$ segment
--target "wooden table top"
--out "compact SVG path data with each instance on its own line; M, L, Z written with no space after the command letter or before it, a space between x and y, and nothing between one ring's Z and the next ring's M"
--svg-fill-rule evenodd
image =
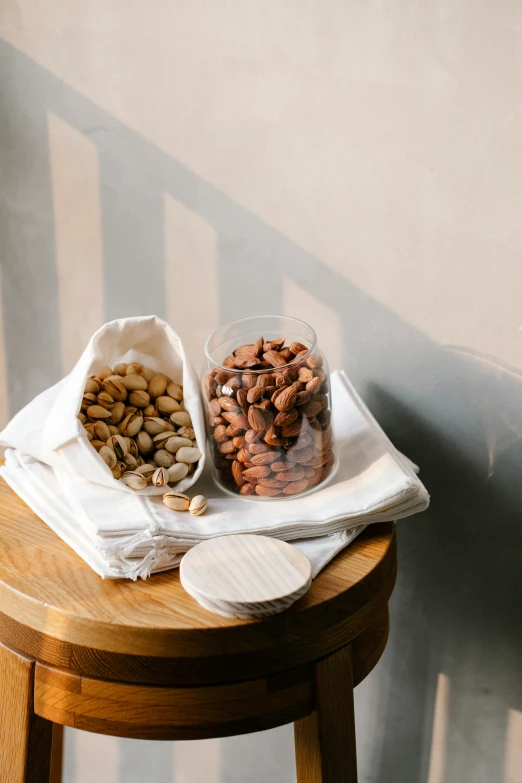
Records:
M307 594L282 614L262 620L243 620L226 618L207 611L182 589L177 569L150 577L147 581L103 580L24 504L0 478L0 641L39 661L94 676L147 682L218 682L227 676L221 667L226 659L229 677L231 663L240 676L249 677L253 668L264 673L307 662L358 635L386 603L393 588L396 565L394 524L388 523L372 525L317 576Z

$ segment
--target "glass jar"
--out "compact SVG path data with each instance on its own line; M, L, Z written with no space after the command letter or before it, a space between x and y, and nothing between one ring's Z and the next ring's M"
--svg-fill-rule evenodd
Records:
M336 463L333 434L331 424L331 395L329 371L326 360L318 347L314 330L303 321L283 316L258 316L240 320L220 328L210 336L205 345L206 360L202 376L203 392L206 410L209 451L215 479L220 487L230 493L254 499L286 499L314 491L333 475Z

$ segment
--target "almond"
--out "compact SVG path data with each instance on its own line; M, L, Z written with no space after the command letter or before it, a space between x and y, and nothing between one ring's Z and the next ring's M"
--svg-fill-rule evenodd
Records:
M272 446L284 446L284 440L278 436L278 430L272 426L268 428L264 438L264 442Z
M260 337L253 346L255 354L260 357L263 351L264 341L263 337Z
M238 450L237 455L237 460L243 463L244 463L248 462L250 458L250 454L248 452L245 448L242 448Z
M260 375L257 381L257 385L261 387L265 387L269 386L274 385L275 381L275 377L273 373L265 373Z
M302 419L298 419L288 425L286 425L281 428L281 433L282 437L286 438L298 436L301 432L302 426Z
M221 443L220 442L218 449L220 453L224 455L229 454L237 450L236 449L232 440L227 440Z
M322 411L322 405L321 401L311 399L308 403L307 403L300 408L304 416L308 418L312 418Z
M280 455L278 451L272 452L268 451L260 454L252 455L251 460L252 464L257 465L267 465L277 460Z
M243 468L241 464L237 459L232 464L232 475L236 483L239 487L243 486L245 481L243 477Z
M295 355L297 355L302 352L307 350L306 346L298 342L294 342L290 344L290 351Z
M233 438L237 436L240 436L243 431L242 429L235 426L231 424L229 424L226 429L227 436L230 438Z
M310 401L311 397L311 396L310 392L306 391L301 391L297 393L295 405L297 406L301 406L305 404Z
M278 339L270 341L264 343L263 347L263 351L266 352L273 350L279 350L283 347L285 340L284 338L278 338Z
M222 443L228 439L226 432L226 427L223 425L218 425L214 430L213 434L214 440L218 443Z
M231 355L228 355L223 362L223 365L232 369L235 368L235 357ZM221 383L221 381L217 380Z
M235 436L233 439L233 443L236 449L241 449L245 447L246 441L244 437L242 436Z
M308 358L306 363L309 367L313 369L318 368L322 368L323 360L322 356L315 354L311 354Z
M281 495L281 489L274 488L265 486L258 484L255 488L255 492L260 496L275 497Z
M271 408L271 404L270 400L266 399L267 400L262 400L254 405L253 407L257 408L258 410L265 411L265 412L270 410Z
M260 454L269 451L269 447L266 444L258 442L248 444L248 450L250 454Z
M249 423L247 417L243 413L233 412L223 413L223 418L231 424L232 424L241 430L245 430L249 428Z
M280 350L279 355L285 360L285 364L293 360L294 356L289 347Z
M263 354L263 359L267 362L273 367L284 366L286 363L285 357L281 356L279 352L275 350L269 350Z
M223 370L221 370L216 373L215 378L218 384L221 385L226 384L228 380L232 377L233 377L233 373Z
M258 364L258 358L252 356L252 353L247 355L238 357L235 358L235 367L239 369L246 369L254 367Z
M312 447L306 447L298 450L292 449L287 452L287 459L291 462L295 463L306 462L314 457L314 452Z
M246 483L241 486L240 490L240 494L245 495L250 495L255 493L255 485L251 483Z
M298 481L294 481L288 484L282 491L284 494L289 495L297 494L305 490L308 486L308 479L304 478Z
M254 347L254 345L250 344L246 345L241 346L235 350L234 349L233 355L236 357L246 354L255 355L256 353Z
M283 460L279 460L271 464L271 468L274 473L278 473L290 469L294 465Z
M205 390L207 399L211 399L214 396L216 388L218 384L214 377L210 373L205 376Z
M266 427L266 422L265 417L262 411L255 407L251 407L248 412L248 421L251 428L257 431L264 431Z
M267 476L271 473L270 467L263 465L251 467L243 471L243 476L245 480L252 480L257 479L261 477Z
M226 394L230 395L237 391L237 390L241 388L242 384L241 380L238 375L232 375L223 386L223 390Z
M283 426L288 425L295 421L299 416L299 412L295 407L287 411L280 411L276 416L274 422L274 426Z
M263 486L271 487L275 488L282 489L287 485L287 482L283 482L269 476L267 477L262 477L258 479L258 483Z
M313 378L309 380L306 384L306 391L313 395L319 392L320 386L321 388L322 383L321 379L317 377L313 377Z
M263 398L265 392L265 388L257 385L247 391L247 399L248 403L253 404L257 402Z
M236 400L229 396L221 396L218 401L220 406L222 410L229 412L236 412L240 411L240 407Z
M287 411L294 407L296 399L297 393L293 385L291 386L285 387L280 390L276 391L272 399L275 406L279 411Z
M214 416L220 416L221 412L221 406L218 400L216 399L212 399L210 403L209 401L208 407L209 415Z
M304 470L301 466L295 465L288 470L275 474L275 478L278 480L287 481L298 481L304 478L305 475Z
M237 390L236 396L238 404L241 408L242 408L246 407L247 403L247 398L248 392L245 388L241 388Z
M245 439L248 444L257 442L261 440L263 434L261 431L257 431L249 428L245 434Z
M243 388L247 389L247 390L251 388L257 384L258 379L256 375L252 373L243 373L242 378Z
M307 367L303 367L299 369L299 371L298 378L301 382L306 383L309 381L314 377L311 369Z

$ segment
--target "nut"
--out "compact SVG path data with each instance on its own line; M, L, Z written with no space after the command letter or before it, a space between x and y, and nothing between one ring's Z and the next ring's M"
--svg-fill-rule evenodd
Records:
M179 449L183 447L192 447L192 440L174 435L175 436L169 435L163 447L172 454L176 454Z
M122 377L121 382L125 389L129 392L141 390L146 391L148 386L146 379L142 375L132 374L128 374Z
M170 417L171 423L178 427L191 426L192 422L190 414L186 411L178 411L173 413ZM177 404L174 400L170 400L175 404ZM163 398L166 399L172 399L170 398Z
M141 390L137 390L130 393L128 399L130 404L138 408L145 408L149 404L150 400L149 394L145 391Z
M174 455L165 449L163 448L155 452L154 459L155 462L158 466L168 468L174 463L175 459Z
M165 375L160 373L155 375L150 382L148 386L148 394L153 398L164 396L167 389L168 383L168 377Z
M165 486L169 481L169 472L167 468L163 467L158 467L152 475L152 484L157 487Z
M147 481L142 475L137 472L133 471L127 471L122 475L120 480L125 484L134 490L138 490L143 489L147 486Z
M176 461L188 464L193 464L200 460L202 455L200 449L192 447L183 447L178 450L175 457Z
M178 511L184 511L188 510L190 503L190 499L185 495L180 493L172 492L168 492L163 495L163 501L166 506L173 510Z
M208 499L202 495L198 495L193 497L189 505L189 512L193 515L199 516L205 513L208 507Z
M171 397L175 400L179 402L183 401L183 388L179 383L170 382L167 386L166 391L167 395Z
M184 463L180 463L176 462L172 466L168 468L169 476L169 483L173 483L183 479L187 476L188 472L188 465Z
M177 411L180 411L180 406L178 402L172 398L168 396L159 396L156 400L156 406L157 410L161 413L170 415Z

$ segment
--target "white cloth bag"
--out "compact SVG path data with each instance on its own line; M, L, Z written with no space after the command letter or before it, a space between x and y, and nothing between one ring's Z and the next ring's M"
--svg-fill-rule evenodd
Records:
M82 424L77 418L87 379L106 365L113 366L120 362L138 362L168 376L174 381L183 385L185 409L190 413L197 441L203 455L193 473L176 484L176 490L184 491L196 481L203 470L205 459L205 429L197 376L188 361L180 338L167 323L155 316L147 316L114 320L104 325L94 334L74 368L64 379L39 395L16 415L0 434L0 444L13 448L67 474L90 483L107 487L117 492L144 495L164 494L165 489L151 485L137 492L114 478L109 468L90 443Z

